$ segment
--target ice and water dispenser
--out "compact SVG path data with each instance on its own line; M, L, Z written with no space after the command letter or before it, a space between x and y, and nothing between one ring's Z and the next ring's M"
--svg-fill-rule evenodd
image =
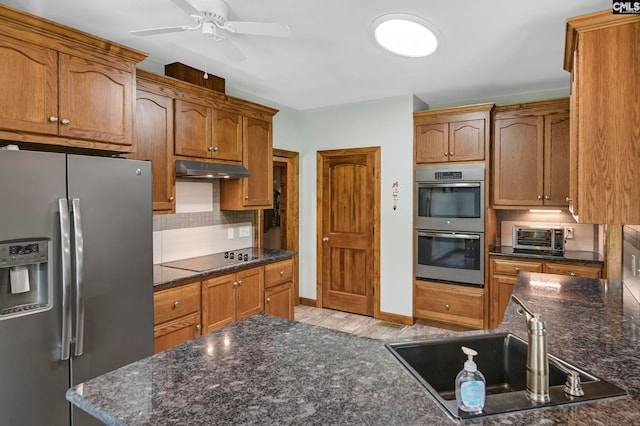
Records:
M51 308L53 295L52 288L52 280L50 255L50 239L29 239L27 240L16 240L0 242L0 320L40 312Z

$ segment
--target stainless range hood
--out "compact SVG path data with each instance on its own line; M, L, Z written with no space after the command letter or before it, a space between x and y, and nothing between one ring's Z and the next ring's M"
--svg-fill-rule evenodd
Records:
M201 179L239 178L245 178L250 177L250 173L244 166L237 164L215 163L180 160L176 160L176 178Z

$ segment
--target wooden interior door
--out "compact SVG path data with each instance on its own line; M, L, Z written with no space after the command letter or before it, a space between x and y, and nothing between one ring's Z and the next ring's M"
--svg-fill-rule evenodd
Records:
M318 277L320 306L345 311L372 316L379 311L379 202L380 184L379 180L380 148L364 148L318 152L318 246Z

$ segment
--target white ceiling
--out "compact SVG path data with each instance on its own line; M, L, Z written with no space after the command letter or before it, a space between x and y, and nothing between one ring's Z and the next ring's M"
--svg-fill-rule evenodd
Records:
M206 61L208 72L225 78L227 86L300 110L359 101L414 94L430 105L452 105L535 92L567 89L569 76L562 68L566 18L611 8L610 0L228 0L230 20L287 23L293 34L288 38L274 38L246 35L230 36L247 58L235 63L225 58L216 44L195 31L141 37L128 34L128 30L193 24L191 18L170 0L3 0L3 3L137 49L150 54L146 68L162 69L163 64L179 62L204 70ZM434 55L424 58L403 58L387 52L376 44L371 33L371 24L377 17L390 13L407 13L420 16L432 23L440 32L440 46Z

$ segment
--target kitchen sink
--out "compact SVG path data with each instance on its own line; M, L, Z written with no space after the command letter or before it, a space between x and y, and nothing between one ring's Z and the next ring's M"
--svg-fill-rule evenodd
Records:
M528 343L512 333L460 337L438 340L391 343L384 344L388 349L437 401L447 413L455 419L461 420L495 415L499 414L567 404L572 404L606 398L622 397L627 395L626 391L556 357L549 355L549 389L550 401L545 403L531 401L526 395L526 367ZM455 379L467 358L461 350L461 346L466 346L479 352L474 360L486 379L486 403L482 413L474 414L459 411L456 404L455 391ZM564 385L567 378L566 369L577 371L581 379L584 396L570 396L564 393Z

